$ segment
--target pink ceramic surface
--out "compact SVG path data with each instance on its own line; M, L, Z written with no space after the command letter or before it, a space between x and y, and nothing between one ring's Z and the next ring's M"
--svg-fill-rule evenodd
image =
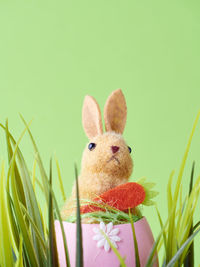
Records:
M82 224L83 247L84 263L84 267L119 267L119 261L114 253L111 248L107 253L103 247L97 248L98 241L94 240L93 239L95 235L93 228L99 228L99 224ZM147 260L150 252L152 248L154 241L152 233L148 223L144 217L134 224L138 245L141 267L145 266ZM118 250L122 257L126 257L125 264L126 262L127 267L135 267L135 259L133 238L131 226L130 224L122 224L118 225L114 225L112 229L120 229L117 235L121 241L117 242ZM65 232L68 246L71 267L75 267L76 241L76 224L69 223L67 222L63 222ZM65 267L66 265L64 254L64 249L61 230L59 221L55 221L55 225L59 260L61 267ZM158 266L157 259L154 265L154 267Z

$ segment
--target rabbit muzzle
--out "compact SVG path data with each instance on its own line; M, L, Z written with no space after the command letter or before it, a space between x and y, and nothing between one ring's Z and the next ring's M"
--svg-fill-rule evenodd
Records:
M119 165L120 163L120 162L118 158L113 155L114 156L110 156L112 157L106 162L108 163L113 160L115 160Z

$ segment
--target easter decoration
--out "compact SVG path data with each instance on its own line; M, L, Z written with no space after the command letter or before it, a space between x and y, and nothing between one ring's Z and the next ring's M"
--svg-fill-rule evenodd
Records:
M84 101L82 113L82 121L84 129L89 141L83 153L81 171L78 179L79 189L79 196L81 203L80 211L82 215L83 254L84 266L90 267L95 266L119 266L119 261L111 248L112 244L124 258L127 266L136 266L134 252L134 243L130 219L134 222L135 231L141 266L145 266L154 242L152 234L146 218L142 216L139 206L153 203L151 199L158 194L151 190L153 184L147 183L143 180L138 183L134 182L128 182L133 170L133 162L131 156L131 149L126 143L122 135L125 127L127 115L127 110L125 98L120 89L113 92L108 98L104 108L105 134L103 130L99 105L94 98L90 96L86 96ZM69 254L71 266L75 266L75 260L76 226L73 222L75 221L76 201L76 185L73 186L71 198L67 200L61 212L62 217L66 233L67 243L70 243L69 250ZM65 257L62 255L64 251L62 240L61 231L59 227L59 222L56 222L58 253L61 266L66 266ZM159 266L156 257L153 266ZM104 235L109 239L108 241Z
M106 130L103 134L99 108L93 97L86 96L83 107L83 115L84 129L90 139L83 154L82 165L79 177L75 166L75 184L70 199L66 198L60 166L56 157L51 157L48 171L44 165L40 153L30 129L31 122L27 123L21 115L20 116L25 127L17 140L9 128L8 119L4 124L0 123L0 140L2 132L5 139L1 144L0 179L0 267L8 266L23 267L31 266L38 267L65 267L116 266L127 267L131 266L142 267L158 266L158 258L161 267L196 267L199 263L199 255L198 250L200 242L199 236L200 230L199 205L200 191L200 175L194 161L188 176L188 168L187 159L200 118L200 109L197 115L192 127L181 163L178 171L172 171L165 185L166 191L166 200L163 194L160 198L167 208L165 217L154 204L152 199L157 193L151 189L154 185L143 178L133 182L127 181L131 175L133 163L130 154L131 150L126 144L122 136L126 120L126 104L122 91L118 90L111 94L107 101L104 112ZM147 219L142 216L142 205L154 205L152 213L158 225L156 230L155 243ZM34 163L30 167L26 154L21 151L21 142L27 132L31 145L26 144L28 151L34 150ZM8 161L4 160L3 148L7 148ZM65 204L60 212L59 202L61 199ZM53 188L60 188L60 195L55 193ZM188 190L185 190L186 181L188 185Z

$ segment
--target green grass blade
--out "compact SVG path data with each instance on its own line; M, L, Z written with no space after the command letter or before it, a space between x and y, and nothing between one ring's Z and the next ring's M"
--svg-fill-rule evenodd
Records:
M192 140L193 136L199 120L200 116L200 111L199 111L196 118L190 135L189 138L186 148L186 150L183 157L179 173L176 186L174 196L174 200L173 198L174 205L176 204L178 196L180 184L182 179L183 173L185 166L188 155Z
M19 255L17 261L15 265L15 267L24 267L23 262L23 253L22 255L23 249L23 239L21 234L20 233L20 237L19 250Z
M162 232L164 244L165 252L166 254L167 248L167 240L165 230ZM164 229L164 226L162 221L161 216L156 206L155 206L157 214L161 228L162 229Z
M37 156L37 160L39 167L42 179L42 180L46 202L49 203L49 199L48 201L49 195L49 190L51 190L52 196L53 198L56 211L56 213L58 217L60 223L63 240L64 244L64 248L65 252L66 260L67 267L69 267L70 266L68 249L67 248L67 241L66 241L64 229L60 213L58 205L53 191L50 187L49 184L48 180L43 164L37 147L34 139L28 127L28 132L32 142L35 152ZM23 117L20 115L21 118L25 125L27 126L27 124Z
M60 169L60 167L57 159L55 155L55 160L56 164L58 177L60 188L62 195L64 203L66 200L66 196L62 180Z
M43 192L44 194L44 190L42 185L40 181L36 178L35 177L35 182L36 182L42 193Z
M22 202L25 207L26 207L25 195L21 179L20 178L19 172L17 167L15 164L15 175L18 186L19 196L20 201ZM8 120L6 120L6 127L4 127L5 132L6 136L7 151L8 155L8 161L10 165L13 155L13 151L10 140L10 133L8 129ZM7 191L9 191L9 179L7 179ZM20 138L21 139L25 133L26 130L24 130L23 133ZM16 146L16 141L15 144Z
M24 189L26 207L30 216L37 226L43 239L44 239L44 232L41 218L37 201L29 173L29 172L24 159L21 152L18 147L19 143L24 135L28 128L25 128L20 137L17 143L12 137L11 142L15 145L15 149L13 153L11 150L12 156L12 158L10 162L10 166L14 163L14 167L15 177L17 175ZM39 262L45 265L46 257L41 246L41 244L34 232L33 230L32 233L33 243ZM18 157L19 169L19 170L21 170L16 172L17 169L18 171L15 159L16 155ZM10 137L10 133L7 130L7 128L6 128L8 139L8 141ZM16 186L17 190L18 188L18 183ZM10 168L9 167L8 173L10 172ZM29 128L29 125L25 126ZM16 180L17 184L18 180ZM20 198L19 200L21 203ZM18 196L19 197L19 193Z
M49 190L49 249L50 247L49 253L50 257L49 258L49 266L54 267L55 267L59 266L57 248L56 241L56 237L54 223L54 218L53 203L51 190ZM50 160L50 187L52 187L52 160Z
M34 191L35 193L36 181L36 173L35 175L36 171L36 168L37 162L35 158L33 165L32 176L32 182Z
M184 262L184 266L187 267L193 267L194 265L194 242L192 242L188 250L188 254L187 254L185 259ZM193 185L194 174L195 162L193 162L191 174L190 180L189 191L189 196L190 196L192 191ZM193 233L193 219L192 221L189 234L191 236Z
M200 227L200 221L198 221L193 228L193 232L199 225Z
M37 226L39 232L43 239L44 241L44 231L42 221L40 214L40 212L35 194L30 177L29 176L28 171L26 167L25 162L19 160L21 167L20 165L20 170L21 168L23 174L22 175L23 184L25 189L25 193L27 205L27 209L29 214L34 222ZM41 263L43 262L44 265L45 260L45 256L41 247L41 244L34 232L33 230L32 233L34 244L36 251Z
M14 169L14 164L15 162L13 160L11 167L11 186L15 211L16 221L17 219L23 237L26 254L29 261L32 265L32 266L39 267L39 263L36 254L28 228L26 223L21 209L19 200L18 195L15 178Z
M180 229L180 233L182 233L181 238L182 241L185 241L187 238L188 237L190 228L192 224L192 220L194 212L196 207L200 192L200 177L198 177L193 187L193 189L189 197L186 198L186 204L185 202L184 212L182 218Z
M14 187L14 183L12 180L12 184L11 188L13 192L15 190L14 196L15 194L15 201L17 196L18 198L17 208L13 206L13 211L11 212L15 211L15 215L20 217L19 221L17 217L18 226L15 228L21 228L21 226L25 232L25 235L27 238L25 238L24 245L25 250L24 251L24 260L25 266L28 266L31 261L34 262L34 260L30 259L29 255L29 251L33 248L33 253L30 253L33 259L35 256L35 263L37 267L37 259L32 242L33 241L30 230L31 228L22 227L23 223L21 219L24 219L22 209L20 215L20 205L18 205L21 201L26 207L26 203L19 197L23 194L19 194L19 189L18 185L19 185L21 181L21 177L19 173L19 176L18 174L19 180L17 184L17 178L16 176L18 172L17 165L15 164L15 160L11 160L13 157L14 159L16 155L16 153L20 161L21 160L25 162L21 152L18 147L19 141L16 143L13 137L7 128L7 137L9 137L9 143L11 139L11 143L15 146L15 151L12 153L15 154L10 157L10 160L11 161L10 166L13 164L14 166L14 172L13 169L11 174L11 166L9 172L8 179L11 175L15 176L15 189L13 189ZM60 213L56 199L54 194L52 190L51 193L52 191L53 200L55 205L56 213L60 222L62 233L65 251L66 257L66 262L68 267L70 266L66 239ZM43 186L46 182L47 187L43 187L47 189L47 192L49 192L49 186L47 176L46 176L40 156L38 157L39 154L36 146L27 124L26 123L26 128L24 132L28 129L29 134L35 150L38 155L37 156L37 161L39 165L40 171L40 173L45 175L42 175L43 181ZM1 123L0 126L1 127L6 131L6 127L4 127ZM26 170L28 175L28 171L25 165L24 168L22 171ZM45 234L48 230L44 229L44 224L42 223ZM24 226L26 226L27 221L24 221ZM40 261L40 264L44 265L45 263L46 262L41 263ZM28 237L29 238L30 244L27 240ZM9 148L12 148L10 143ZM21 135L20 139L23 137ZM10 195L8 193L9 197L10 199ZM33 189L33 193L34 191L34 187ZM39 214L38 211L37 214ZM28 249L26 247L27 245ZM16 202L15 205L16 207ZM33 225L32 226L34 229ZM38 234L37 237L38 239Z
M154 244L150 253L146 264L145 267L152 267L153 264L155 260L157 249L162 236L163 236L163 232L164 232L169 220L169 219L168 217L167 221L166 221L164 226L161 230L161 231L158 236L155 242L154 243Z
M199 227L185 242L180 248L177 252L169 262L166 267L170 267L174 266L174 265L179 259L186 248L193 240L195 236L199 233L200 229Z
M9 220L9 216L7 210L7 206L6 199L7 201L5 187L6 187L5 178L4 168L4 164L1 165L0 184L0 239L1 237L0 244L0 265L5 266L12 267L14 264L14 260L12 252L12 232L10 228Z
M18 247L19 245L19 234L17 229L16 222L14 217L12 208L11 207L12 203L12 199L9 192L10 188L9 183L10 179L10 177L8 174L7 180L7 184L6 188L7 192L7 199L8 207L7 205L9 215L9 219L11 219L7 222L10 223L11 228L14 240L15 240L15 247ZM26 206L25 196L23 187L22 182L20 178L19 172L17 167L16 164L14 168L15 172L15 178L18 186L17 187L17 188L19 192L19 200L24 204L22 205ZM8 120L6 120L6 126L0 125L4 130L6 135L6 142L7 146L8 160L9 164L11 163L13 156L13 152L10 140L10 134L8 128ZM27 130L24 130L21 136L19 141L21 140L26 131Z
M48 182L47 182L48 180L47 175L43 166L43 165L38 149L31 132L29 128L26 126L28 126L26 122L20 113L20 116L23 122L28 129L28 132L31 140L37 157L37 161L39 166L40 171L43 185L45 197L46 198L46 202L49 203L48 196L49 198L48 189Z
M125 261L124 260L120 254L117 249L112 243L109 238L104 232L104 231L100 229L101 234L102 234L109 244L111 248L117 257L120 263L120 266L125 267L126 267Z
M195 162L193 162L191 173L190 179L189 190L189 196L191 194L193 186L194 174Z
M81 222L80 209L79 194L78 181L78 177L77 168L75 164L75 170L76 188L76 197L77 207L76 218L77 216L76 225L76 259L76 267L83 267L83 256L82 239L82 229Z
M34 222L31 217L28 213L28 212L25 207L24 207L22 203L20 203L20 207L21 207L23 213L26 217L32 226L33 230L34 230L36 235L37 235L37 237L39 240L42 246L44 251L46 251L47 247L46 246L45 240L42 237L39 231L37 226Z
M172 202L172 194L171 190L173 177L174 177L175 171L173 170L170 175L167 186L167 193L168 209L168 214L171 212L173 200Z
M130 218L132 231L134 244L135 256L136 267L140 267L140 261L138 247L137 241L136 237L135 230L131 214L130 209L129 210L129 216Z
M175 218L176 218L175 214L176 210L175 211L175 206L173 206L172 209L171 215L169 220L168 235L167 244L166 259L166 263L169 262L169 261L175 252L176 250L177 241L176 241L175 224Z
M60 223L61 230L63 239L64 247L65 256L66 260L67 267L70 267L69 255L68 251L66 238L64 229L62 219L60 213L60 212L55 195L52 189L49 184L49 182L46 175L42 178L44 178L46 186L47 186L47 190L48 192L51 191L52 196L55 207L56 214ZM39 168L41 169L40 172L43 173L44 173L43 166L43 164L41 160L40 155L37 159L37 162L39 159ZM33 141L35 144L34 140Z
M54 193L51 187L50 186L49 182L47 179L46 183L47 187L48 187L48 191L50 191L52 195L53 201L55 208L56 214L58 218L60 224L62 235L64 245L64 249L66 262L67 267L70 267L69 255L68 251L66 238L64 229L62 219L60 213L60 212L56 198ZM44 177L44 179L46 179L48 178ZM42 165L44 164L40 164L40 166Z
M64 249L66 262L67 267L70 267L69 254L67 246L66 236L65 233L62 219L60 213L58 205L55 197L53 193L52 194L54 201L54 202L56 213L57 216L60 224L62 235L64 245Z
M60 224L62 235L64 245L64 249L66 262L67 267L70 267L69 254L67 246L67 243L64 229L62 219L60 213L60 212L56 198L54 193L52 189L49 184L49 182L47 179L46 183L47 187L48 187L48 191L51 191L52 196L54 205L55 205L55 208L56 214L58 218ZM46 179L48 178L44 177L44 179ZM40 164L40 166L42 165L44 164Z
M180 187L179 200L179 208L177 208L176 223L176 234L178 245L180 241L180 239L179 241L181 233L180 232L180 228L181 224L184 211L186 203L187 203L187 199L186 197L183 203L182 194L183 188L182 183Z
M183 244L187 239L190 234L190 232L193 222L193 217L195 210L197 206L198 200L200 193L200 178L199 176L194 185L190 195L188 199L188 202L186 206L184 214L183 213L182 228L183 230L181 231L182 235L181 236L182 240L181 244ZM183 262L186 256L187 252L188 251L186 249L181 258L181 263ZM188 245L188 247L187 249L190 247Z
M173 250L174 251L176 247L175 232L175 211L176 213L175 207L173 201L172 190L171 192L172 182L175 171L173 170L170 175L167 187L167 191L168 209L168 213L169 221L168 234L166 237L166 252L165 250L166 258L166 262L168 262L173 254Z
M200 112L199 112L196 118L186 147L186 150L183 157L179 172L178 177L175 188L174 196L172 199L172 203L171 209L172 213L170 217L169 223L169 227L167 243L167 247L166 262L168 263L175 253L176 253L177 249L177 243L175 229L176 229L175 224L175 216L177 204L178 196L179 198L180 187L182 179L183 173L188 155L192 140L197 124L199 120L200 114ZM169 206L168 209L169 211Z
M14 208L12 199L10 195L10 192L7 192L7 207L8 215L9 217L8 222L10 225L11 230L12 232L12 236L14 240L13 245L13 250L15 251L18 246L19 248L19 241L20 243L19 236L19 228L18 228L16 220L14 216L14 210L13 210Z

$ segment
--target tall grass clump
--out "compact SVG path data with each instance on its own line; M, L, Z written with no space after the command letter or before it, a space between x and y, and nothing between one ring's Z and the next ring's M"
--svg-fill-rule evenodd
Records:
M19 139L15 140L10 131L8 125L8 121L4 124L0 124L1 129L5 134L5 143L7 147L8 161L7 165L4 160L0 164L0 267L13 267L11 266L24 267L32 266L36 267L59 266L54 220L59 220L61 228L67 266L70 266L68 251L69 244L67 244L64 228L55 194L52 188L52 161L50 158L49 170L45 170L36 144L29 128L30 124L27 124L22 117L25 127ZM162 266L180 266L191 267L196 266L194 262L195 257L193 240L200 230L200 221L194 221L194 216L199 198L200 192L200 175L195 180L194 170L196 165L193 164L189 181L188 195L183 196L182 189L182 179L190 146L195 129L200 116L199 113L194 124L181 165L176 179L174 170L169 177L167 188L167 196L168 216L166 220L163 220L161 214L155 206L161 229L156 239L146 266L152 266L157 252ZM134 224L140 217L136 218L130 214L122 214L112 210L112 214L101 214L100 212L92 215L95 220L105 219L105 221L109 221L111 217L116 223L120 222L120 218L129 220L132 227L132 236L135 246L136 266L140 266L139 257L137 247L137 242L134 230ZM77 196L77 217L72 221L77 223L76 266L83 267L83 254L81 225L80 204L78 194L78 187L77 170L75 167L75 172ZM32 172L30 171L25 159L19 147L21 140L26 132L28 132L35 154L35 159ZM59 166L57 159L55 161L61 193L64 201L66 198ZM119 265L126 266L124 260L110 241L111 247L119 260ZM40 202L38 196L38 189L39 187L44 198L44 203ZM39 170L39 177L36 177L36 166ZM173 183L175 183L175 188L173 191ZM165 249L163 253L161 248Z
M1 128L5 131L6 142L8 154L8 171L5 173L5 163L1 162L0 193L0 237L0 267L9 266L59 266L56 244L56 240L54 224L54 217L60 220L65 247L67 266L70 266L65 236L62 222L58 206L52 187L52 168L50 163L50 172L49 177L45 171L36 145L28 126L25 122L25 128L17 142L8 130L8 121L5 126L0 124ZM40 171L41 183L35 176L34 170L31 175L21 151L19 148L19 143L27 130L29 134L36 154L36 160ZM45 205L41 205L37 198L35 187L35 181L38 181L41 189L45 198ZM47 222L43 211L45 208L48 209L48 222Z
M194 168L195 164L193 163L191 174L188 180L189 190L188 194L183 197L182 188L182 181L184 170L186 166L186 162L190 148L193 136L199 120L200 116L200 112L199 112L194 123L186 148L177 177L175 184L175 189L173 193L172 189L172 185L175 175L175 171L172 171L169 178L167 186L167 199L168 215L167 219L164 223L159 212L156 207L156 210L161 228L161 231L155 243L152 253L149 258L148 266L151 266L151 262L156 250L159 252L162 247L164 248L164 255L162 255L162 266L180 266L191 267L195 266L194 263L194 245L193 240L195 236L199 233L200 229L200 222L196 222L193 227L193 217L196 209L200 194L200 176L199 174L193 186L194 174Z

